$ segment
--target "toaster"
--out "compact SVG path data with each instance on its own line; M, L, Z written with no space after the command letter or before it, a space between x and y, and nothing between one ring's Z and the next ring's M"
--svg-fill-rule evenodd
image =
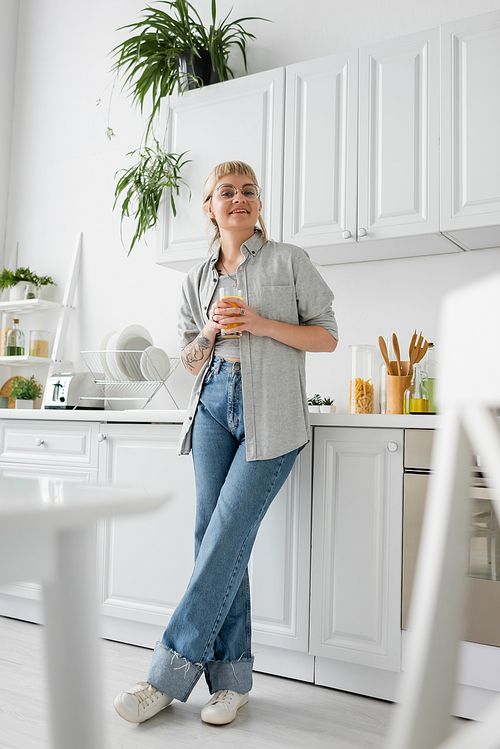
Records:
M80 400L80 396L84 396L88 395L94 384L94 377L90 372L78 373L73 372L55 374L48 378L45 388L42 404L42 409L51 409L104 410L104 400Z

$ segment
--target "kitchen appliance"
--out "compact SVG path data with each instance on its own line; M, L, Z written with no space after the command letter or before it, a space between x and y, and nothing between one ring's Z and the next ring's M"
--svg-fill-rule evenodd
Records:
M471 467L469 546L469 563L468 578L469 584L465 640L488 645L500 646L500 529L492 503L492 495L479 465ZM433 430L412 429L405 430L404 469L403 567L402 614L402 629L407 629L409 609L430 473Z
M86 395L90 390L94 383L94 378L91 372L80 373L70 372L55 374L48 378L45 388L42 404L42 409L76 410L103 410L104 405L102 400L90 400L80 401L80 396Z

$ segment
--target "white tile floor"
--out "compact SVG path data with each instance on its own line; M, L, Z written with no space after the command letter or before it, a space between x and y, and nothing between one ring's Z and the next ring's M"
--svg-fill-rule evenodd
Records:
M122 720L114 711L112 703L116 693L145 678L151 655L150 650L102 640L106 749L176 749L181 748L230 749L381 749L386 746L386 737L393 706L389 703L282 678L256 673L249 704L240 710L235 721L230 725L218 727L201 723L200 710L210 696L204 682L200 680L187 703L176 702L146 723L134 726ZM49 749L49 741L43 653L43 630L39 626L0 617L0 749Z

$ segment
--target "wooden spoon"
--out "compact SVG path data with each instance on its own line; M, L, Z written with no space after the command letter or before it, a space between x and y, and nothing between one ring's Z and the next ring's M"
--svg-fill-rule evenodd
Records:
M397 370L397 375L401 377L401 372L400 351L398 339L396 334L394 333L392 337L392 339L393 347L396 358L398 371Z
M392 374L391 366L387 350L386 342L381 335L378 340L380 349L389 374Z

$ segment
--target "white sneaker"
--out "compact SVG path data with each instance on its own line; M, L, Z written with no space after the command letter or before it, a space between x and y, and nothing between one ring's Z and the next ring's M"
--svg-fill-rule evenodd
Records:
M230 723L234 720L238 709L249 702L249 693L241 694L231 690L218 690L212 697L202 710L201 717L204 722L219 725Z
M127 691L120 693L115 699L113 704L115 709L120 716L126 720L133 723L140 723L150 718L172 703L173 698L161 692L147 682L139 682Z

